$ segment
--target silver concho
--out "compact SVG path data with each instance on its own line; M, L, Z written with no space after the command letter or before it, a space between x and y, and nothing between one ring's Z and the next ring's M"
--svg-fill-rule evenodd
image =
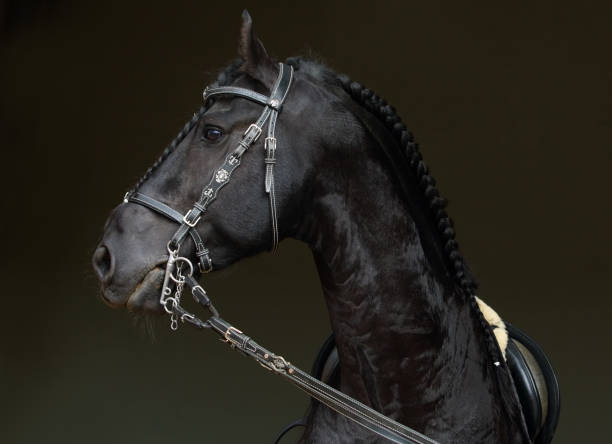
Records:
M208 198L212 197L213 192L212 188L207 188L203 193L204 196Z
M221 169L216 173L215 178L216 182L218 183L222 183L226 181L228 181L227 180L229 176L228 172L224 169Z

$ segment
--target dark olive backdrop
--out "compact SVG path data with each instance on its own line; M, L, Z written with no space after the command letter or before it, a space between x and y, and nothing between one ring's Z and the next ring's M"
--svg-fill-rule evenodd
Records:
M461 244L481 282L481 295L507 319L525 330L542 343L559 373L564 404L556 443L600 442L608 423L611 359L609 354L611 214L610 193L612 80L610 9L584 3L534 2L338 2L308 1L298 6L235 2L61 2L21 16L3 30L0 48L0 142L2 149L2 271L3 315L0 324L0 441L8 443L62 442L66 443L269 442L282 425L303 413L308 401L295 389L219 343L212 335L184 328L171 335L165 319L156 326L154 341L124 312L111 310L101 303L88 261L108 213L200 104L201 90L217 70L235 56L240 12L247 5L264 44L277 57L312 53L388 98L413 129L443 193L449 197ZM276 257L266 253L204 280L225 317L301 367L309 368L319 345L328 333L327 317L310 252L298 242L285 241Z

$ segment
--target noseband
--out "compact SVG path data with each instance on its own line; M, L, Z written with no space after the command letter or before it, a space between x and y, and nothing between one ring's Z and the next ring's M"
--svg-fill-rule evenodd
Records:
M159 302L171 317L170 328L175 331L178 327L178 321L187 322L199 328L212 329L234 348L256 360L263 367L284 377L314 398L346 417L390 441L401 444L437 444L435 441L406 426L391 419L304 372L284 359L261 346L245 334L220 317L204 290L193 277L194 267L188 258L179 255L181 245L188 234L194 240L200 273L212 272L213 262L196 227L209 206L216 198L220 189L228 183L234 170L240 165L242 156L258 139L268 122L268 130L264 145L265 151L265 191L269 197L272 226L272 250L276 250L279 240L274 183L274 167L276 160L277 141L274 134L277 118L292 83L293 67L280 63L278 76L269 97L247 89L230 86L206 88L204 92L204 102L215 95L231 95L248 99L264 106L264 110L256 121L248 127L235 149L227 155L221 166L216 169L209 183L203 188L199 200L184 214L151 197L136 191L129 191L124 197L124 203L135 203L150 209L179 224L178 228L166 246L169 254ZM180 304L181 295L185 285L189 287L195 300L210 311L212 316L205 321L186 311Z

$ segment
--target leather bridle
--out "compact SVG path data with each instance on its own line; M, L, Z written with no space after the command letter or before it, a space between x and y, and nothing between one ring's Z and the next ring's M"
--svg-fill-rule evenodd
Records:
M200 272L205 273L212 271L213 261L196 227L219 192L229 181L233 172L240 166L241 158L258 139L267 123L268 129L264 144L265 154L265 191L268 196L272 223L272 250L276 250L279 239L274 182L274 167L276 160L277 140L275 136L276 120L291 86L293 77L293 67L279 62L279 73L269 97L244 88L225 86L204 89L204 103L213 96L226 95L241 97L263 105L264 109L258 119L248 127L235 149L227 155L221 166L217 168L208 184L203 188L200 197L184 215L178 211L151 197L134 190L124 195L124 203L132 203L144 206L179 224L179 227L167 244L168 255L160 299L160 303L171 317L171 330L177 330L179 321L187 322L199 328L212 329L234 348L251 357L265 368L286 378L314 398L341 414L379 435L397 443L438 444L434 440L378 412L304 372L287 361L280 355L276 355L258 344L242 332L220 317L205 291L193 277L194 269L192 262L186 257L180 256L180 249L187 235L191 236L194 243ZM184 286L189 287L195 300L210 311L211 316L205 322L184 309L180 303Z
M266 123L268 123L268 132L265 141L265 161L266 167L265 190L269 197L272 226L272 237L273 241L272 250L276 250L278 243L278 228L274 182L274 167L276 160L277 139L275 137L276 120L291 85L293 74L293 67L280 63L279 68L279 74L269 97L247 89L229 86L205 89L203 95L205 103L211 97L219 95L231 95L245 98L265 106L258 119L247 128L236 148L226 156L224 163L216 170L208 184L203 188L199 200L195 202L192 208L184 215L159 201L136 191L125 193L124 202L130 202L139 204L159 213L180 224L179 228L172 237L168 244L168 249L171 254L178 252L187 234L191 236L195 245L200 272L205 273L212 271L213 265L209 250L205 246L196 228L199 222L209 206L216 198L220 189L228 183L234 170L239 167L243 155L260 136Z

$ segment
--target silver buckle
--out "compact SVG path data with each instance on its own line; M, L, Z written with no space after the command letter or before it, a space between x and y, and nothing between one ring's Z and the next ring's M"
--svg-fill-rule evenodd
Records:
M198 260L198 266L201 273L207 273L211 272L213 268L212 264L212 260L209 255L209 254L208 250L205 254L207 256L205 257L206 263L205 267L202 266L202 262Z
M226 331L224 334L225 342L229 343L233 346L237 346L239 347L241 346L240 342L239 342L231 337L230 334L232 332L239 335L243 334L243 332L232 326L230 326Z
M253 130L255 130L256 134L253 138L251 142L255 142L259 137L262 131L262 128L258 126L254 123L252 123L247 129L244 133L243 137L244 136L246 136Z
M192 208L184 215L182 220L183 222L184 223L190 227L193 228L197 225L201 218L201 216L198 216L198 217L195 221L191 222L189 220L190 215L193 210L193 208Z
M246 335L245 336L243 332L232 326L230 326L224 334L224 342L229 343L233 347L237 347L241 350L245 351L249 351L255 353L257 350L253 344L248 342L252 339ZM242 335L242 341L235 340L230 335L232 332L237 335Z
M277 145L277 139L274 137L266 137L264 145L267 157L268 156L274 157Z

